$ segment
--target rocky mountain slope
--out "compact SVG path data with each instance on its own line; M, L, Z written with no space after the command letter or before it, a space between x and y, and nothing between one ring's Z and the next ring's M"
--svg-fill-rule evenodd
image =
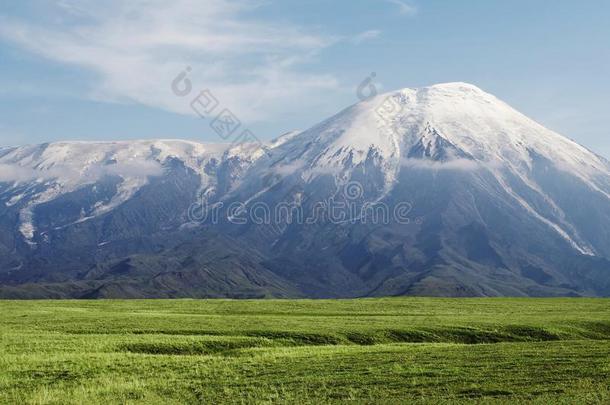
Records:
M606 160L565 137L548 130L477 87L462 83L448 83L420 89L406 89L381 95L355 105L304 132L292 132L265 145L211 145L182 141L150 141L103 143L63 143L0 149L0 295L6 297L243 297L280 296L339 297L393 295L497 296L502 295L610 295L610 165Z

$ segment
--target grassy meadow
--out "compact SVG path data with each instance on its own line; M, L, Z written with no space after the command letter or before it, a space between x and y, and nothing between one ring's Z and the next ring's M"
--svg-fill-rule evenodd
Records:
M394 298L350 300L244 300L44 301L0 301L0 403L64 404L69 403L343 403L460 403L474 400L483 403L610 403L610 299L462 299Z

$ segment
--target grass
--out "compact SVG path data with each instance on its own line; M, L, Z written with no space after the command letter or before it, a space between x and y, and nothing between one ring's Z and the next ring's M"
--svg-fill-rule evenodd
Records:
M461 403L471 401L502 403L610 403L610 299L454 299L398 298L394 299L250 301L211 300L145 301L0 301L0 403L64 404L69 403L340 403L350 400L359 403Z

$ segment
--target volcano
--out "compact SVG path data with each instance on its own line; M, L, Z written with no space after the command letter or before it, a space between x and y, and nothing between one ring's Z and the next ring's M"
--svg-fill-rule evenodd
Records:
M610 296L610 162L571 140L541 126L493 96L467 83L446 83L419 89L405 89L379 95L354 105L306 131L293 131L265 144L222 145L170 140L95 143L69 142L0 149L0 296L7 298L286 297L353 297L415 295L449 296Z

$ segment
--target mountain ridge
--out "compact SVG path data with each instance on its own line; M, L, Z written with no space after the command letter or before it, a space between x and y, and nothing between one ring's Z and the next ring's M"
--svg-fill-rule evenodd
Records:
M269 142L232 145L168 139L108 142L64 142L0 149L0 296L19 297L169 297L269 296L344 297L380 295L610 295L610 166L606 159L531 120L502 101L475 86L457 82L381 94L351 106L305 131L291 131ZM312 223L294 220L299 216L308 218L329 201L358 211L372 207L394 213L400 206L408 217L379 223L346 211L347 221L336 222L325 212ZM278 218L252 221L254 207L270 209L287 206L293 211ZM202 207L217 209L217 221L192 214Z

